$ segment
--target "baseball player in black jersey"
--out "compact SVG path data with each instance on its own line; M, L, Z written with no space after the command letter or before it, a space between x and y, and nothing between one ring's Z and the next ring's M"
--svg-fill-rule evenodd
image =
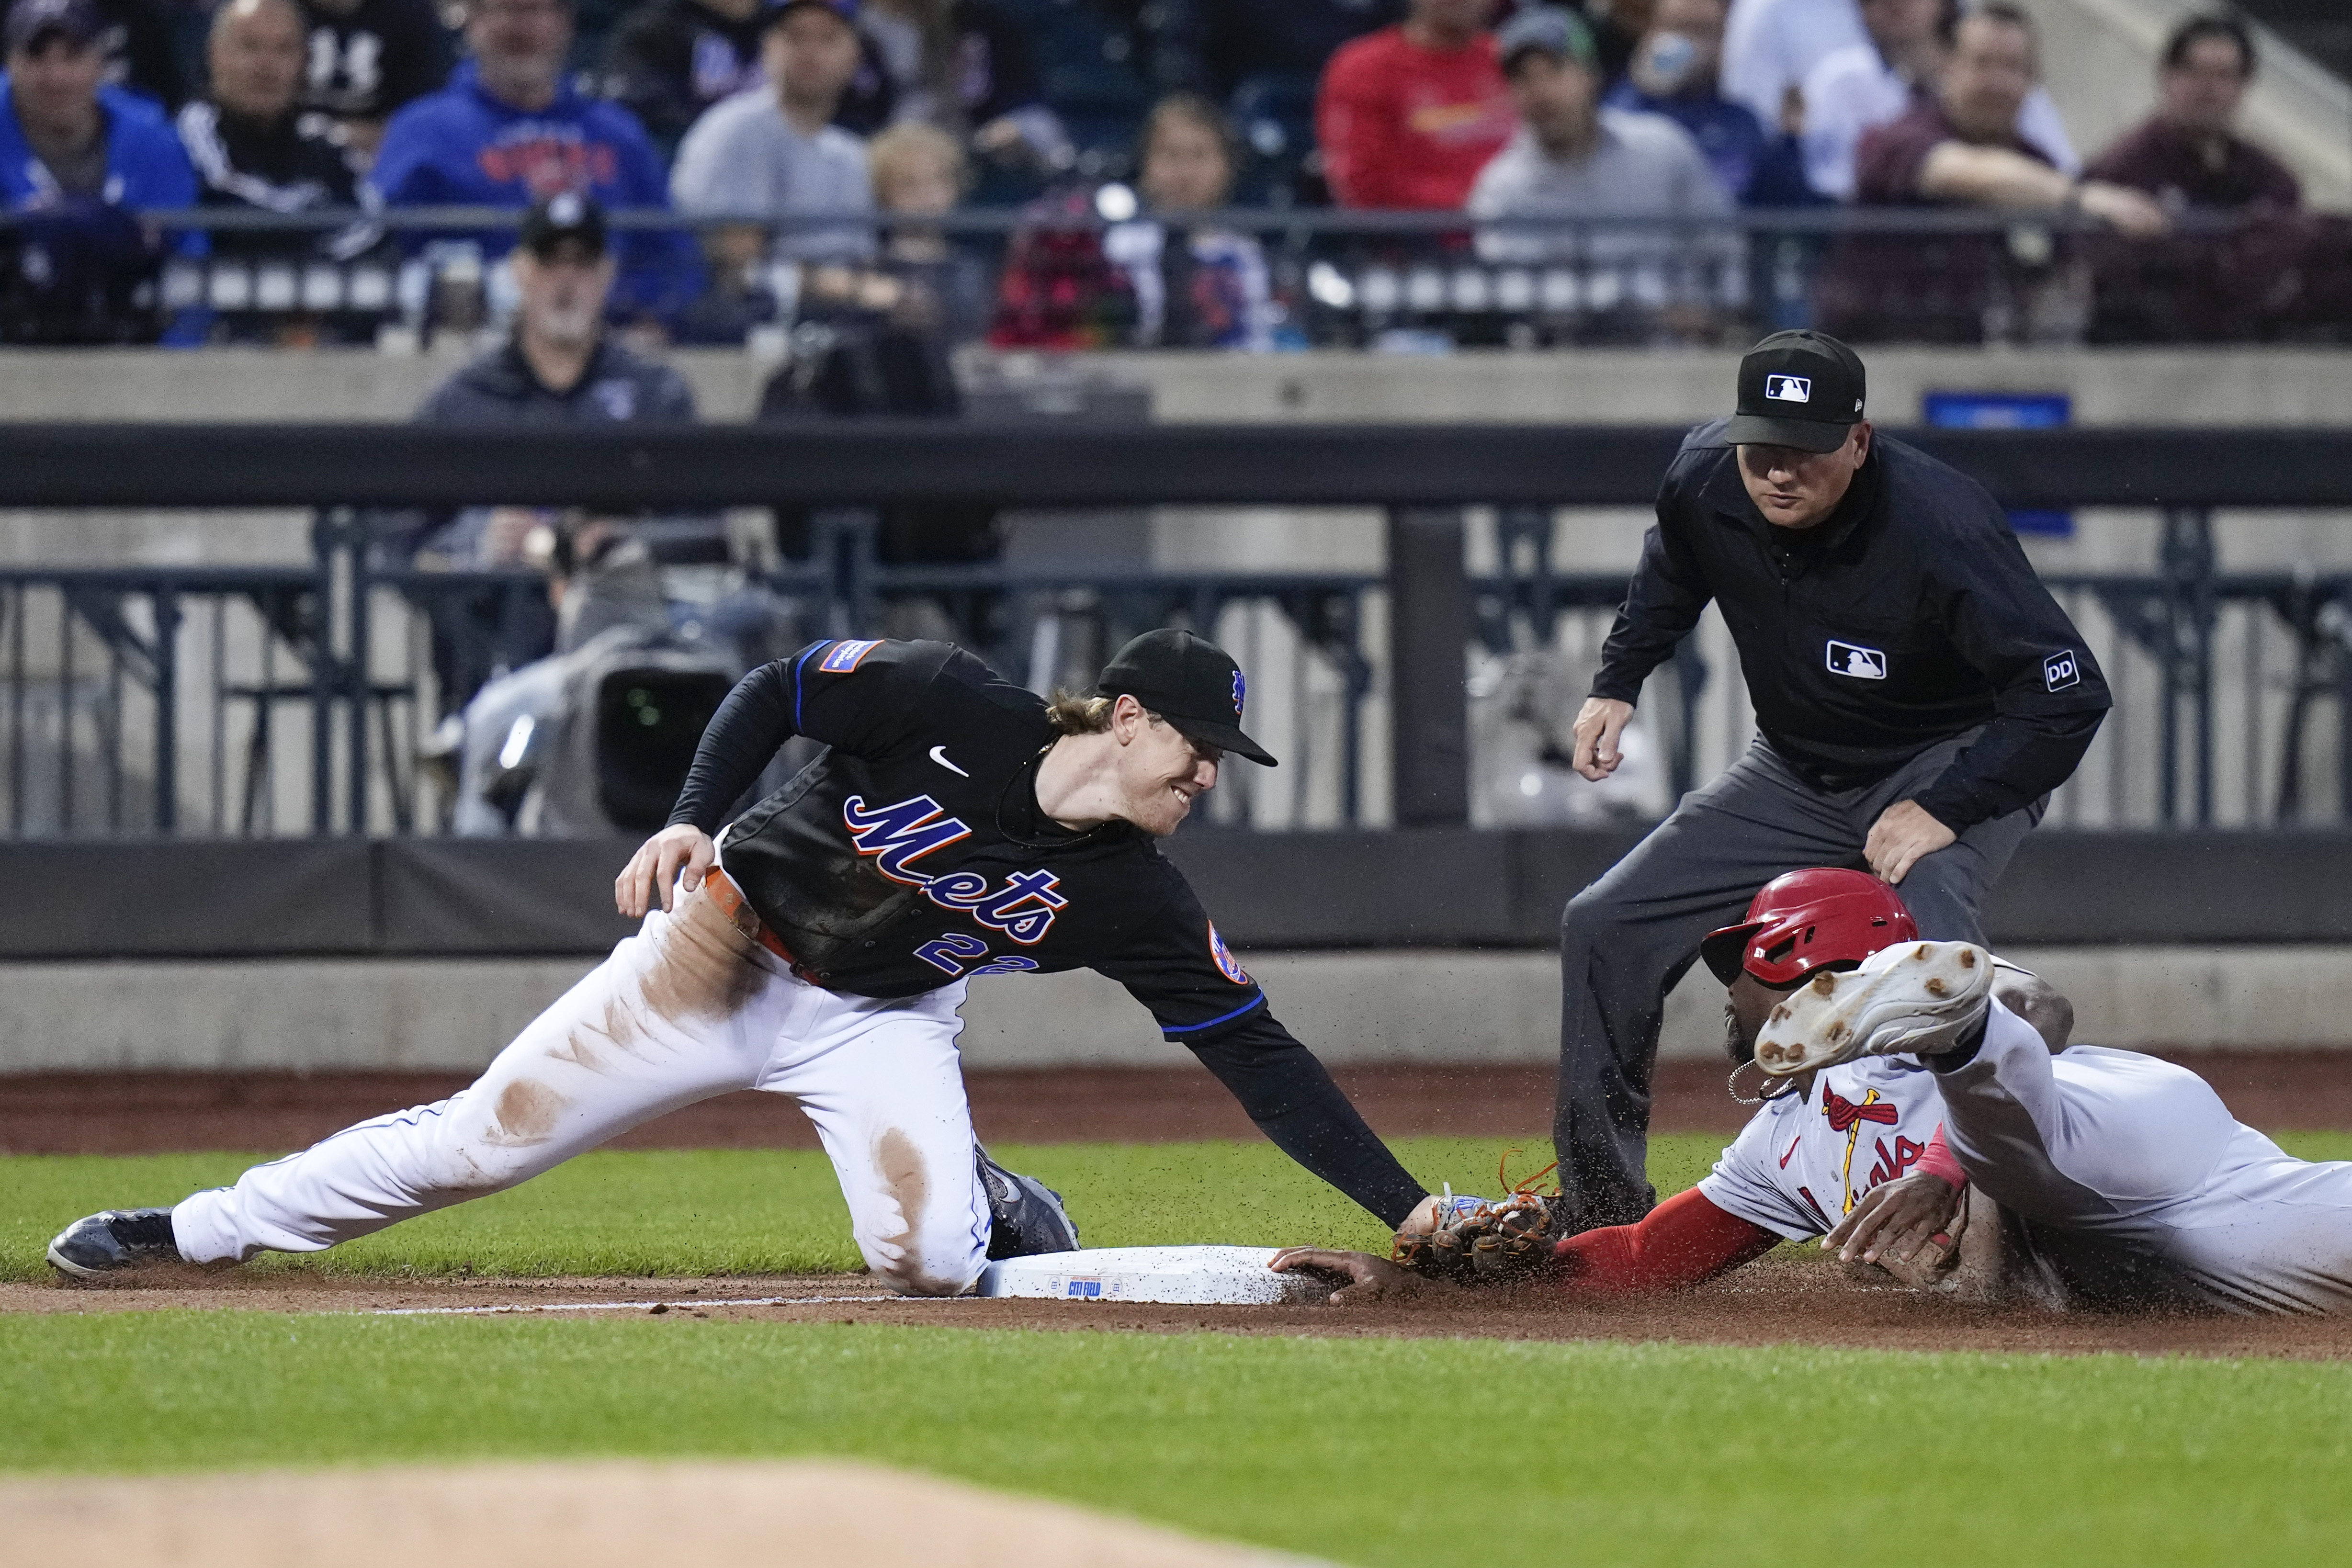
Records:
M513 1186L660 1113L730 1091L753 1087L793 1094L814 1124L839 1177L868 1267L903 1293L958 1293L971 1287L987 1258L1068 1249L1077 1238L1054 1194L992 1164L974 1142L956 1047L964 988L973 979L1090 967L1121 982L1231 1090L1272 1142L1393 1228L1434 1202L1369 1129L1312 1055L1284 1029L1155 840L1180 826L1228 752L1275 763L1241 728L1244 680L1226 653L1190 633L1161 630L1131 642L1104 672L1097 696L1041 701L943 643L827 640L747 675L711 720L668 827L644 844L617 879L618 904L644 927L506 1048L476 1083L443 1103L370 1121L167 1210L110 1211L77 1222L52 1243L49 1259L68 1275L93 1276L153 1260L240 1261L262 1250L314 1251L411 1216ZM788 785L711 834L784 742L802 734L830 747Z

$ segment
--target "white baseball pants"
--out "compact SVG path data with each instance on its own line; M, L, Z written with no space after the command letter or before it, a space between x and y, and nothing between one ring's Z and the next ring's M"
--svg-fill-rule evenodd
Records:
M815 1126L848 1202L856 1241L869 1269L903 1294L957 1294L972 1286L984 1262L991 1226L956 1046L962 982L907 1000L883 1001L840 995L807 984L736 929L698 889L682 892L674 915L651 911L640 931L507 1045L476 1082L447 1100L362 1123L291 1156L250 1169L232 1186L194 1194L173 1211L177 1249L191 1262L241 1261L262 1250L314 1251L434 1209L511 1187L651 1118L721 1093L749 1088L793 1095Z
M2242 1312L2352 1312L2352 1162L2303 1162L2233 1118L2213 1089L2189 1070L2137 1052L2079 1045L2053 1058L2032 1029L1996 1003L1982 1047L1970 1061L1937 1076L1947 1108L1946 1139L1969 1176L2021 1227L2026 1246L2057 1295L2095 1305L2189 1300Z

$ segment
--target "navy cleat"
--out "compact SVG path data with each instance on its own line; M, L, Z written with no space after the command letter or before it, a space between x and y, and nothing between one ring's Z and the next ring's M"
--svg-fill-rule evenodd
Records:
M88 1280L150 1266L180 1262L169 1207L103 1211L74 1222L52 1240L46 1254L50 1264L71 1278Z
M988 1200L992 1219L990 1241L986 1256L991 1260L1079 1249L1078 1229L1063 1206L1060 1195L1034 1178L1017 1174L995 1163L982 1147L975 1146L976 1169Z

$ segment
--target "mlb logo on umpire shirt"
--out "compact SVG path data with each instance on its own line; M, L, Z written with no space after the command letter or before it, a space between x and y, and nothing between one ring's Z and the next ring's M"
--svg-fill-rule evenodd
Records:
M1767 399L1803 403L1811 401L1811 378L1797 375L1776 373L1766 377L1764 395Z
M2078 685L2081 678L2076 656L2074 651L2066 650L2051 655L2044 660L2043 669L2046 691L2053 693Z
M1826 664L1831 673L1859 679L1882 680L1886 679L1886 655L1881 651L1831 639L1827 643Z

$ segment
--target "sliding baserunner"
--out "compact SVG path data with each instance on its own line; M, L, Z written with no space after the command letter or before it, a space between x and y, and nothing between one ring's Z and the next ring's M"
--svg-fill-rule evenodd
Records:
M314 1251L418 1214L512 1186L652 1117L727 1092L752 1087L793 1095L816 1126L847 1199L856 1239L870 1270L905 1294L961 1293L991 1258L1072 1249L1077 1237L1055 1194L991 1162L974 1140L956 1044L970 980L1088 967L1121 982L1232 1091L1264 1132L1294 1158L1393 1227L1427 1197L1268 1007L1154 840L1176 830L1231 752L1271 767L1275 760L1242 730L1244 679L1224 652L1190 633L1160 630L1134 640L1104 670L1096 696L1040 700L947 643L828 640L745 676L710 722L670 821L620 873L616 902L644 926L506 1047L477 1082L446 1101L364 1123L169 1209L109 1211L77 1222L51 1243L49 1260L67 1274L89 1278L158 1261L239 1262L265 1250ZM786 786L711 834L788 739L805 735L830 748Z
M2240 1312L2352 1312L2352 1164L2302 1162L2239 1122L2196 1073L2137 1052L2067 1044L2073 1010L2045 984L1969 944L1924 943L1892 888L1858 872L1814 869L1777 879L1759 894L1745 922L1707 936L1702 953L1727 985L1731 1054L1778 1080L1774 1092L1703 1181L1633 1223L1521 1250L1520 1277L1549 1278L1569 1293L1691 1286L1758 1258L1780 1240L1822 1236L1845 1257L1906 1267L1947 1255L1966 1187L1980 1195L1969 1211L1998 1228L1988 1283L2055 1307L2208 1306ZM1429 1286L1420 1274L1367 1255L1297 1249L1275 1265L1336 1276L1343 1299L1410 1298Z

